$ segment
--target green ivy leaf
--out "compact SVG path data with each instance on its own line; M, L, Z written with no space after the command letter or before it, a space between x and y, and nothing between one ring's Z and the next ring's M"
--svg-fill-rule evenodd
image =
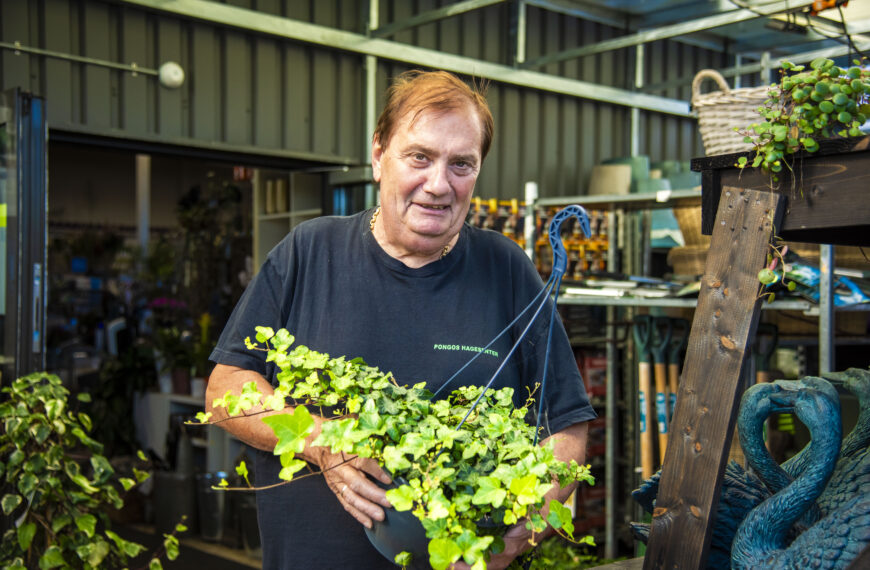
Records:
M62 400L55 399L45 402L45 411L46 415L50 420L54 420L58 419L61 415L65 407L65 402Z
M31 473L26 473L22 475L18 482L18 490L22 495L27 496L31 495L31 494L36 487L38 483L38 479L35 474Z
M124 491L128 491L137 484L133 479L124 477L120 477L119 481Z
M94 484L102 484L108 481L115 473L111 465L104 455L93 455L90 460L94 475Z
M295 342L295 337L288 332L287 330L282 328L278 330L276 334L272 337L270 342L275 350L284 352L288 350L291 345Z
M402 485L397 488L388 490L386 493L387 498L397 511L407 511L411 510L417 497L414 489L408 485Z
M537 477L533 474L528 475L512 480L509 486L510 491L517 497L517 502L521 505L527 505L536 503L543 494L538 489Z
M478 478L478 487L472 499L472 503L476 505L489 504L496 508L500 508L507 496L507 492L503 487L500 481L495 477L488 476Z
M64 559L60 548L56 545L50 545L38 560L40 570L54 568L66 565L66 561Z
M176 559L179 554L179 543L178 538L173 535L165 535L165 538L163 542L167 558L171 561Z
M4 515L9 515L16 508L20 505L22 501L22 497L16 494L5 494L2 499L2 509Z
M36 533L37 528L35 522L31 522L20 525L17 530L17 539L21 550L25 552L29 549L32 541Z
M95 531L97 521L96 517L90 514L85 514L80 516L76 517L75 521L77 528L86 534L89 538L93 538Z
M549 512L547 520L550 525L557 529L561 529L570 536L573 536L574 527L571 510L560 502L552 499L549 503Z
M412 563L413 557L411 553L404 551L398 554L394 557L394 561L397 565L402 567L406 567Z
M404 453L395 446L389 445L390 446L385 446L382 452L384 461L384 466L391 472L395 473L405 471L411 467L411 462L405 457Z
M100 539L96 541L76 548L76 553L80 559L87 563L90 567L95 568L99 567L104 558L109 554L110 546L106 541Z
M262 344L274 336L274 330L270 327L257 326L255 328L257 341Z
M449 566L458 560L462 553L462 551L457 544L453 540L442 538L437 538L430 541L428 548L430 559L430 563L434 570L444 570Z
M163 570L163 568L162 564L159 559L155 558L152 558L149 563L149 570Z
M276 414L263 418L263 422L273 429L278 441L273 452L276 455L281 455L287 452L300 453L305 449L305 439L313 432L315 424L311 414L305 406L296 406L292 413L286 413Z
M52 532L57 533L68 525L72 522L72 518L69 514L64 514L53 518L51 524Z
M279 478L283 480L291 480L294 474L304 468L307 464L304 460L294 459L294 455L291 451L281 455L280 457L282 468L279 473Z
M245 461L241 461L235 469L237 474L242 477L249 486L251 485L249 478L249 473Z
M114 542L116 546L124 555L132 558L137 556L145 550L145 546L131 541L128 541L122 538L114 532L110 530L106 530L105 535Z

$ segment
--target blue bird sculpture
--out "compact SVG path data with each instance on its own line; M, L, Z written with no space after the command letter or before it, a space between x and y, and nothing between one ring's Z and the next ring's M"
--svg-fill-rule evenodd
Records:
M806 568L839 569L847 567L870 542L870 493L865 489L840 490L844 498L822 518L794 540L790 538L791 527L819 498L832 478L840 451L842 440L839 400L825 391L804 386L799 389L792 383L778 381L773 384L780 389L774 393L767 393L767 398L775 405L792 410L809 429L812 438L807 451L809 459L802 470L789 485L764 501L748 514L735 535L732 547L732 567L736 570L766 568L802 570ZM868 453L866 449L856 454L859 466ZM763 444L759 433L755 445Z
M850 369L835 378L836 381L842 379L846 389L857 397L859 405L859 413L854 429L844 438L831 479L817 501L822 513L827 514L837 510L857 492L870 493L870 371L858 369Z
M706 567L710 569L730 568L732 542L737 529L747 514L764 500L791 483L793 477L805 467L808 457L802 452L781 466L776 463L765 448L762 436L764 423L774 410L768 396L780 390L774 383L761 383L745 393L742 399L737 421L741 444L750 470L745 469L733 460L725 468ZM653 513L661 472L657 472L631 494L646 512ZM791 383L804 387L821 391L835 400L839 395L830 383L820 378L809 376ZM812 505L790 531L790 536L795 537L814 523L821 515L820 510ZM636 539L646 543L649 535L649 524L632 522L630 527Z

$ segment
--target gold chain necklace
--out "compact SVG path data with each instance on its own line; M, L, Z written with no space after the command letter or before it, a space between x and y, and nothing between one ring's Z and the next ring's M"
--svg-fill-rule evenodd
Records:
M370 229L373 233L374 231L376 220L381 211L381 207L379 205L374 212L370 221ZM444 258L449 251L449 245L445 245L439 258Z

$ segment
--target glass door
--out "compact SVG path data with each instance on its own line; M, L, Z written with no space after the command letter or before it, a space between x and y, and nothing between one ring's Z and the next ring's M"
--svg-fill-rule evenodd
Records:
M17 89L0 91L0 324L0 384L8 386L15 377L45 369L46 240L47 186L46 162L47 134L43 99Z

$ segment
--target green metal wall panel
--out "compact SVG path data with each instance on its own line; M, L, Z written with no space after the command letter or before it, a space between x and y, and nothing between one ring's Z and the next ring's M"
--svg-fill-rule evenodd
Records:
M326 157L337 161L368 161L364 129L364 56L170 15L103 0L1 0L0 5L0 41L20 41L25 45L157 69L166 60L178 61L187 73L184 85L175 91L161 87L153 76L37 56L0 51L1 86L22 85L47 97L50 126L136 138L166 139ZM630 154L631 111L625 106L506 84L492 84L488 95L496 120L496 138L477 189L480 197L522 198L524 181L536 180L544 197L584 193L592 167L606 159ZM508 66L513 60L515 47L510 27L515 3L506 2L396 33L392 40ZM529 6L527 13L527 59L620 36L624 31ZM225 4L357 33L365 30L366 3L355 0L232 0ZM642 111L640 151L654 159L688 159L703 152L694 119ZM546 73L628 90L633 82L633 47L546 65ZM682 77L703 66L724 67L728 59L722 54L663 40L646 46L647 83ZM381 25L451 4L456 0L378 0ZM389 79L409 66L381 59L376 75L379 108ZM689 86L668 88L653 94L689 100Z
M153 114L149 104L150 86L154 79L142 74L123 73L115 75L120 76L120 118L117 125L120 129L142 133L147 132ZM119 61L134 62L144 67L153 67L153 58L149 56L148 17L141 11L124 8L120 12L119 27L121 31L120 38L121 47ZM63 103L63 97L54 97L50 95L46 98L51 102L51 109L56 103Z
M221 121L223 105L223 92L221 84L222 71L221 58L217 57L221 44L220 31L211 26L196 23L191 26L189 37L190 49L190 70L196 70L189 79L191 98L195 103L191 105L191 117L189 129L193 138L205 140L220 140L222 135L221 130Z
M47 101L51 101L50 109L53 116L64 122L73 122L73 101L69 95L72 81L72 66L70 62L57 59L45 59L43 64L44 68L44 93ZM70 6L68 0L45 0L43 18L43 26L42 35L45 39L45 49L66 53L70 53L72 42L70 20ZM7 78L4 73L0 77Z

